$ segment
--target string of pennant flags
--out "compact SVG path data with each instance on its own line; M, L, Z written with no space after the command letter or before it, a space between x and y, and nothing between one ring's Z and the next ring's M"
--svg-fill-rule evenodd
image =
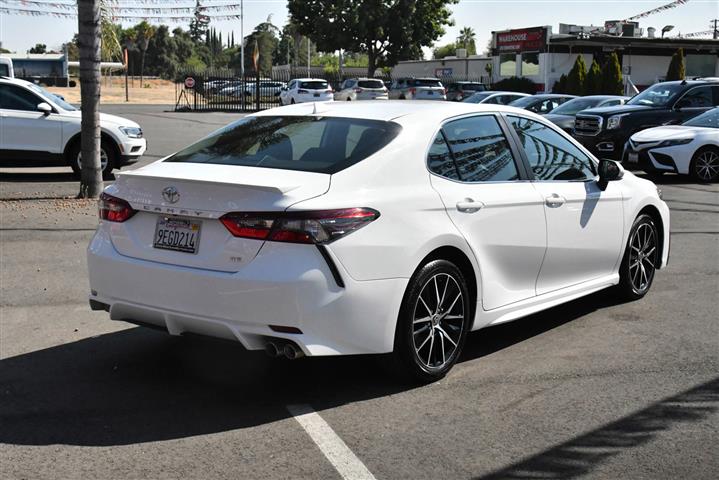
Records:
M211 13L215 12L222 13L229 11L237 11L241 9L241 5L236 3L217 5L206 5L176 6L177 2L173 2L174 5L168 6L157 4L152 4L152 6L122 6L116 3L108 3L108 10L112 12L120 12L124 14L136 13L141 14L171 15L176 14L191 14L196 12ZM0 0L0 4L8 5L12 8L25 7L31 7L48 8L63 11L76 11L78 6L74 3L51 2L38 0Z
M111 15L112 20L126 22L141 21L167 23L185 23L197 19L196 15L163 15ZM57 18L77 18L77 14L69 11L46 11L40 10L20 9L0 6L0 14L15 15L33 16L37 17L42 16L49 16ZM204 16L208 19L219 21L237 20L241 19L241 14L227 14Z
M628 18L623 21L628 22L647 17L656 13L675 8L681 5L685 4L689 2L689 0L676 0L672 2L650 10L646 11L634 16Z

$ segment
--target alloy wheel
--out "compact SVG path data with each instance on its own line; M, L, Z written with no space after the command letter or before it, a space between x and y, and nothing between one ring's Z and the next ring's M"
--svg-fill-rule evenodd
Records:
M711 150L708 150L701 153L695 160L695 170L697 177L705 181L711 181L715 179L719 173L719 153Z
M104 172L107 166L108 160L108 156L105 150L106 149L101 148L100 153L101 167L101 171L103 171ZM78 152L76 160L78 168L81 172L82 168L82 164L81 160L82 154L81 152Z
M430 278L422 287L414 308L412 331L413 345L417 358L424 367L430 370L440 370L452 361L461 339L465 322L464 300L461 288L454 277L446 273L438 273Z
M630 243L629 276L632 286L637 293L642 293L649 289L652 281L657 262L657 237L654 229L652 223L641 223L634 232Z

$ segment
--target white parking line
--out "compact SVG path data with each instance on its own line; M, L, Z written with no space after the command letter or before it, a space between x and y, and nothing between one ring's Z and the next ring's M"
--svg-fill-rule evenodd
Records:
M299 405L288 405L287 409L309 435L332 465L345 480L376 480L373 475L348 447L345 443L332 429L327 422L308 405L301 404Z

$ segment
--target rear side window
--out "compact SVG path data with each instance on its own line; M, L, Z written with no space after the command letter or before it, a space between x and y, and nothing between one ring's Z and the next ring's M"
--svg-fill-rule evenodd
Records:
M333 174L359 162L383 148L399 134L401 128L397 123L375 120L329 117L301 116L261 116L244 118L212 134L164 161L246 166L293 170Z
M324 81L310 81L306 82L300 82L299 88L313 90L324 90L328 89L328 83Z
M518 179L518 171L508 142L494 115L483 115L460 119L445 124L443 130L456 164L460 180L467 182L510 181Z
M594 178L596 173L594 163L583 153L567 139L552 129L538 122L523 117L509 116L510 121L518 135L528 159L531 169L538 180L547 180L561 181L574 180L581 181Z
M382 81L378 80L360 80L358 83L358 87L362 88L375 89L379 89L384 88L384 85Z
M45 101L31 92L21 87L5 84L0 86L0 108L12 110L25 111L37 111L37 105Z

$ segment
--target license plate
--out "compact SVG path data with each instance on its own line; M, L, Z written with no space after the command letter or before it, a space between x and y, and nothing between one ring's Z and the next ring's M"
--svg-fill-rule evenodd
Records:
M632 152L628 153L628 162L631 163L638 163L639 161L639 155L636 153L630 153Z
M427 95L433 95L434 92L430 91L429 91L425 93L427 93Z
M178 251L182 252L196 254L198 249L201 226L201 222L167 217L160 217L157 221L153 244L154 248Z
M318 93L314 93L314 97L320 97L320 94Z

